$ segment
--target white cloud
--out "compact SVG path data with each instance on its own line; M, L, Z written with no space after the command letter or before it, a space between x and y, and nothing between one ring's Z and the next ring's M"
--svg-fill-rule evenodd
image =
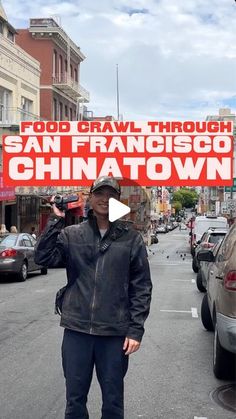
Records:
M215 113L222 104L233 103L231 97L236 96L236 47L234 29L236 25L236 3L232 0L177 0L101 0L97 2L90 0L59 1L53 0L37 0L33 2L28 0L2 0L9 19L14 26L27 27L29 17L60 15L63 28L80 47L87 58L81 65L81 82L91 93L91 101L89 108L97 114L116 114L116 63L119 63L120 99L120 108L126 119L170 118L175 119L204 119L206 114Z

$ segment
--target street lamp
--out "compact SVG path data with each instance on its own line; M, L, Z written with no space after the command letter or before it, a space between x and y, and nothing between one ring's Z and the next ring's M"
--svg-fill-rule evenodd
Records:
M120 107L119 100L119 71L118 64L116 64L116 90L117 96L116 94L117 98L117 118L118 122L120 118L120 112L119 105Z

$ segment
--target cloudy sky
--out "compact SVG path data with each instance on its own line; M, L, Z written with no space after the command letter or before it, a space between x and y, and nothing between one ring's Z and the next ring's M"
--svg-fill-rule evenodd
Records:
M179 119L184 120L188 119L203 120L207 114L217 114L219 107L230 107L232 111L236 112L236 44L235 39L236 17L236 2L231 0L64 0L1 0L10 22L16 28L28 27L30 17L58 17L64 29L87 57L81 66L81 84L92 94L89 109L94 111L94 115L117 115L116 100L116 64L119 64L120 112L126 120L134 119L138 120L159 119L168 120Z

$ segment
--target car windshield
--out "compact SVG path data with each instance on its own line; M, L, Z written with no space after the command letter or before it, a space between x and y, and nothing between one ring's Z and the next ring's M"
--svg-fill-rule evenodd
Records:
M2 237L0 237L0 246L3 247L3 246L6 247L11 247L15 245L17 240L17 235L11 234L7 235L6 237L6 235Z
M211 236L209 238L209 243L216 243L224 237L226 235L223 233L219 233L217 234L211 234Z

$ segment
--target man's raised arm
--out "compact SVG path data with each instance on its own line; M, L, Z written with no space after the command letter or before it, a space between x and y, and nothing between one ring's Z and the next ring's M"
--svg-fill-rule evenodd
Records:
M37 241L35 248L35 261L37 264L51 268L60 268L65 267L66 260L67 254L66 249L68 242L66 235L63 229L65 225L65 213L59 210L54 203L53 208L54 216L49 220L47 225L45 229Z

